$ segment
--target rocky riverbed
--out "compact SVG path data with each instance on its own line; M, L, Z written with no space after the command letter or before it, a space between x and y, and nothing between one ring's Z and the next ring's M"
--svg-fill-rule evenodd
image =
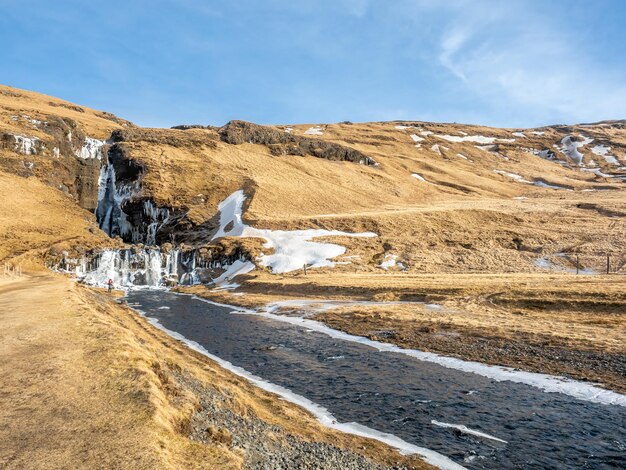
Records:
M253 414L244 417L233 412L226 404L226 397L213 388L208 387L188 375L178 372L175 377L181 384L199 397L198 409L192 416L188 430L190 438L205 444L225 446L232 450L239 450L244 456L244 468L252 470L281 470L287 468L310 469L335 469L358 470L407 469L412 467L401 465L386 465L374 462L360 454L322 442L310 442L287 432L281 427L267 423Z

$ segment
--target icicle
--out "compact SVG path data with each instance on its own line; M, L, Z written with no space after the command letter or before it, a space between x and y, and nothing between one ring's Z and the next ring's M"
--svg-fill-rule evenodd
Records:
M136 248L132 249L106 250L90 258L72 259L65 256L58 266L67 272L75 271L77 276L86 283L105 287L110 278L116 288L138 286L160 287L176 283L190 285L202 283L203 277L207 276L205 268L227 268L237 261L247 261L244 256L240 254L219 259L204 259L198 250L183 252L179 249L173 249L166 254L157 248Z
M117 183L115 170L113 165L109 162L107 165L102 167L98 183L98 202L96 210L96 215L100 228L110 236L120 235L124 237L131 233L132 235L132 241L136 243L141 241L140 236L132 232L133 228L127 217L127 215L122 209L123 204L128 200L135 196L140 191L137 182L127 185Z
M157 222L153 222L148 225L146 240L146 244L149 245L156 245L156 233L158 225Z

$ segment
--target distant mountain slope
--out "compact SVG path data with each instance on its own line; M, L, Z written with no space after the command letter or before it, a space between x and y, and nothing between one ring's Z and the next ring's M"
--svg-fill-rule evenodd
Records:
M98 208L100 224L107 218L107 232L137 243L208 245L218 226L217 205L240 188L247 196L243 217L250 226L273 229L324 228L355 232L373 231L377 238L342 240L350 264L335 269L402 269L426 271L508 271L545 269L544 258L575 251L597 257L609 250L623 252L626 229L613 218L626 213L626 131L624 121L530 129L501 129L470 125L417 122L389 122L262 126L236 121L219 128L208 126L182 126L176 129L142 129L120 118L34 93L0 86L0 169L12 177L35 178L61 191L92 213ZM558 257L549 261L557 265L571 263Z

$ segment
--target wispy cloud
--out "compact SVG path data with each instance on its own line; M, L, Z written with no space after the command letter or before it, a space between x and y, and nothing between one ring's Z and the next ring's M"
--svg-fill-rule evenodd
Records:
M626 117L626 77L623 70L615 70L614 64L598 62L583 42L587 39L584 34L578 34L569 22L529 7L518 11L493 10L493 2L476 1L471 4L460 2L452 12L439 42L439 63L463 83L469 93L473 93L495 106L504 104L533 115L538 120L544 119L585 120L605 119L609 117ZM518 7L528 2L517 3Z
M457 59L456 55L463 47L468 37L468 33L464 30L460 29L454 29L445 36L444 36L441 42L441 52L439 56L439 60L443 66L450 70L453 74L462 80L467 82L467 79L463 71L457 64Z

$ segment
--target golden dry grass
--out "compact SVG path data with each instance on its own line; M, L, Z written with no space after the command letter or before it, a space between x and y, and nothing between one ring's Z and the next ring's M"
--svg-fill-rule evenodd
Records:
M439 155L425 146L417 150L407 131L395 129L393 123L369 123L350 125L328 125L324 135L315 138L336 142L358 149L376 159L381 164L378 168L308 157L272 156L266 146L251 144L232 145L221 142L214 144L215 132L200 130L178 131L183 139L186 134L190 141L205 138L212 146L170 146L146 142L130 143L131 154L154 170L146 181L151 191L160 199L176 196L180 202L189 203L198 192L220 199L248 183L254 195L249 208L249 217L269 220L304 217L317 217L326 214L348 215L411 208L416 204L426 206L436 202L462 201L466 203L486 198L508 199L514 196L532 195L543 198L563 197L569 194L520 184L492 171L499 168L525 176L548 179L580 189L589 187L597 179L594 175L566 168L533 155L520 149L534 146L551 149L558 136L554 132L523 142L502 144L510 155L509 160L476 148L474 143L453 143L428 135L429 142L448 146L451 156ZM508 130L459 125L436 126L428 124L422 127L444 134L456 134L462 129L493 137L512 137ZM413 171L425 176L433 184L427 184L410 177ZM453 156L460 152L473 157L473 164ZM166 131L155 129L151 133L157 137ZM623 140L623 132L610 138ZM168 182L162 183L162 174L167 174ZM621 186L607 181L602 182L617 188ZM185 178L177 178L184 171L188 171ZM214 207L215 202L211 199L207 202Z
M21 264L25 268L36 268L41 266L42 255L55 245L60 251L76 247L85 248L115 243L97 228L93 214L79 208L73 200L63 193L41 182L35 178L23 178L0 171L0 192L2 196L0 215L0 262L10 261L14 264Z
M228 291L211 291L199 286L184 289L247 307L257 307L279 300L310 298L346 300L409 301L441 304L445 309L445 314L418 306L395 305L351 308L351 311L382 311L388 318L406 321L446 323L460 329L488 329L492 332L513 337L519 333L548 335L586 344L596 349L626 354L626 320L623 314L626 309L626 275L591 276L529 274L426 274L382 273L377 275L369 273L338 273L331 275L310 271L306 276L271 276L266 274L250 275L243 286L246 296L234 296Z
M46 134L41 131L34 125L26 121L22 116L27 116L31 119L45 121L48 116L54 116L71 119L79 123L89 136L100 139L107 139L113 130L119 128L125 123L131 124L112 115L81 106L53 97L21 89L0 85L0 132L16 133L23 135L45 138Z

